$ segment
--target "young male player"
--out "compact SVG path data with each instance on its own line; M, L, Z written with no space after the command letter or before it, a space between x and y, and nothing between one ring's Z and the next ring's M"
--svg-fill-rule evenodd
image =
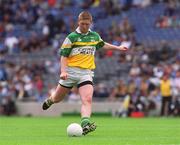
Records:
M66 38L63 43L61 47L61 53L60 51L61 59L60 63L61 65L61 69L60 80L58 85L55 91L43 104L42 108L45 110L49 108L52 104L60 102L70 90L73 86L77 86L79 93L81 97L82 104L81 109L81 125L83 129L83 134L85 135L90 132L96 130L96 125L90 121L91 112L92 108L93 84L93 71L95 68L95 51L103 47L103 48L108 49L112 49L126 51L128 48L121 46L116 46L103 41L99 35L99 34L95 32L90 30L90 27L92 23L92 16L88 11L84 11L79 14L78 19L78 27L75 32L70 33Z

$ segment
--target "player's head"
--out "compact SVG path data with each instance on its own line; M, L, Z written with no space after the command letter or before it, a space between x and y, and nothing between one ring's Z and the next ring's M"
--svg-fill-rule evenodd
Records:
M88 11L84 11L80 13L78 17L78 24L81 32L83 33L87 33L92 23L92 16Z
M161 78L165 81L168 80L169 75L167 74L169 73L164 73L163 77Z

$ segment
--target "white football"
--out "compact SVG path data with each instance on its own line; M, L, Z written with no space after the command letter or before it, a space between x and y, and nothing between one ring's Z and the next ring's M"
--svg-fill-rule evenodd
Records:
M70 123L72 124L68 125L67 130L67 135L70 137L78 137L82 136L83 131L81 126L77 123Z

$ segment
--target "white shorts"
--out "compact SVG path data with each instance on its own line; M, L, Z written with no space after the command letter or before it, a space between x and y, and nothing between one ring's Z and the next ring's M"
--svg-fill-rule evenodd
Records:
M66 80L64 80L60 79L59 82L60 85L67 88L72 88L73 86L77 86L78 88L84 85L89 84L93 85L93 82L94 72L88 69L83 69L75 67L68 67L67 70L68 76Z

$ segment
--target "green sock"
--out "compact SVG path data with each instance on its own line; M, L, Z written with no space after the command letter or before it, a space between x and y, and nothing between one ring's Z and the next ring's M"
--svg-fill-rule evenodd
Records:
M83 127L89 123L90 123L89 117L83 117L81 120L81 127Z

